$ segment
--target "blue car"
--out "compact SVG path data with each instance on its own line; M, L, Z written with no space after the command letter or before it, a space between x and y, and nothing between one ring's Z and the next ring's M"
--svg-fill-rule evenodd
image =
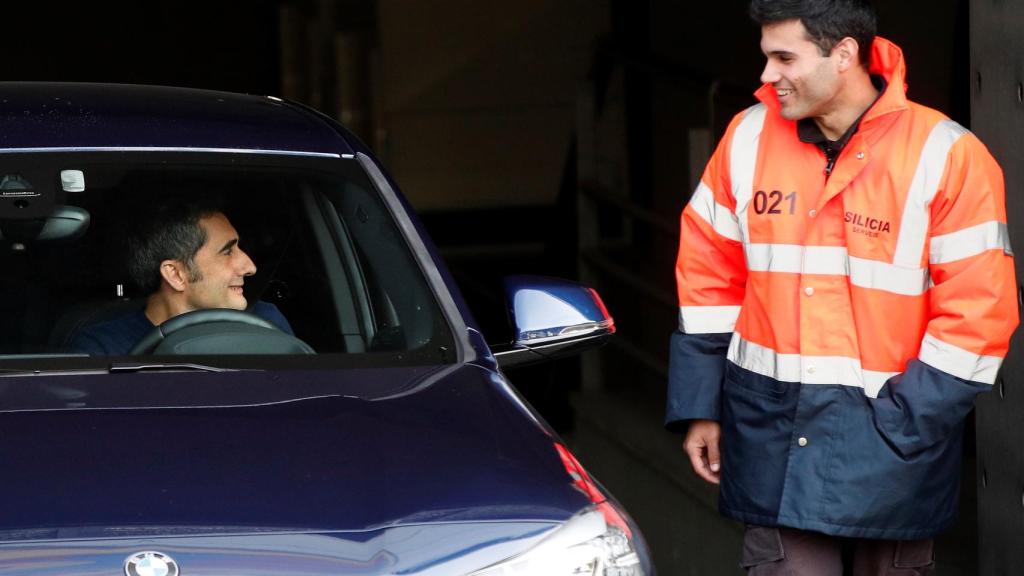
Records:
M544 277L511 276L505 283L513 342L487 345L439 257L398 188L368 150L343 128L314 110L275 98L176 88L54 83L1 83L0 93L0 319L0 460L4 471L0 499L0 574L119 576L425 574L490 576L533 575L653 575L648 551L635 524L508 382L503 369L591 349L611 336L615 326L595 291L575 283ZM181 207L198 210L177 234L163 218ZM193 241L192 256L160 256L159 249Z

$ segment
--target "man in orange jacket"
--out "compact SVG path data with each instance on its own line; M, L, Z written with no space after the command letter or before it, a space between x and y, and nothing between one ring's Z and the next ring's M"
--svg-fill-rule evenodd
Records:
M937 111L907 101L903 55L896 45L875 35L876 19L868 0L753 0L749 13L762 28L761 49L767 58L757 104L733 118L681 218L681 243L676 267L681 325L672 338L666 427L686 432L684 447L698 476L720 486L720 512L747 525L741 564L752 574L840 575L846 558L856 574L928 574L932 565L932 538L955 521L959 489L963 425L978 393L990 390L1018 320L1012 252L1008 238L1002 172L981 141Z

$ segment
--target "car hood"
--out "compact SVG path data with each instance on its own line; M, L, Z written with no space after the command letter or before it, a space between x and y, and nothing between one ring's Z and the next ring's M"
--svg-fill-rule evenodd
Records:
M0 451L7 471L0 497L0 538L7 553L80 542L87 550L102 541L114 557L152 538L171 538L180 544L196 537L231 550L257 546L273 554L292 554L291 548L267 546L278 535L288 535L299 548L329 543L338 558L368 562L379 554L397 554L382 543L430 533L426 540L449 541L443 529L479 535L460 541L471 549L492 541L525 543L586 507L591 501L573 487L550 434L497 373L469 364L442 367L339 371L122 374L5 378L0 386ZM435 556L455 553L443 546L435 546Z
M224 576L242 574L249 576L282 576L412 574L424 576L466 574L515 555L537 544L557 527L549 522L453 523L399 526L363 533L287 533L180 537L96 539L9 543L0 545L0 573L28 576L91 576L124 574L126 561L138 553L155 552L175 562L181 575ZM156 571L151 574L175 574Z

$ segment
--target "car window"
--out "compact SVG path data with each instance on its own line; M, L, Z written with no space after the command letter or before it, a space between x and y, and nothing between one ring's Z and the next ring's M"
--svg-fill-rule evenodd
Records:
M200 204L221 213L237 233L237 246L228 241L218 259L249 257L252 269L227 274L219 286L217 274L200 275L210 293L195 301L230 308L230 290L242 290L248 313L280 333L270 337L263 325L252 327L227 316L189 326L173 340L169 334L152 353L219 366L268 368L302 366L434 364L452 361L453 335L419 263L376 189L355 160L259 154L123 152L102 153L58 153L12 154L0 158L0 231L4 239L0 260L0 307L6 324L0 336L0 367L84 367L109 364L108 354L87 344L95 333L135 334L128 320L146 319L151 294L138 281L138 246L129 241L141 222L150 222L161 207L177 203Z

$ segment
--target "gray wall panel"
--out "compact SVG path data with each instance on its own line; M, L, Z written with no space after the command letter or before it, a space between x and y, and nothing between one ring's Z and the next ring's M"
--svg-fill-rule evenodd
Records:
M996 0L972 0L970 5L971 39L971 128L987 144L1002 166L1006 177L1008 214L1011 238L1020 249L1024 243L1024 154L1020 138L1024 131L1024 35L1024 5L1018 1ZM1024 574L1024 548L1021 544L1024 533L1024 378L1020 340L1016 337L995 390L980 399L976 411L978 470L978 513L979 573L985 575ZM1022 264L1018 259L1017 268L1018 285L1021 278Z

